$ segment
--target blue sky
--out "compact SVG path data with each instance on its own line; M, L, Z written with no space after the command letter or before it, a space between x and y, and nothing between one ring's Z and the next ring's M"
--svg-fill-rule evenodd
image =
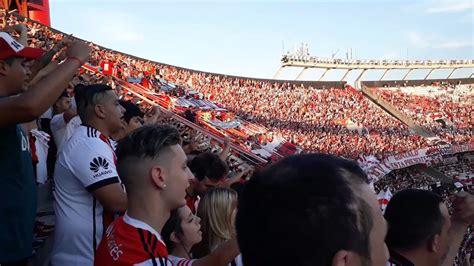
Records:
M132 0L128 1L70 0L50 0L52 27L116 50L161 62L204 71L271 79L279 67L282 53L292 49L302 43L307 43L311 54L320 57L330 57L335 52L337 58L346 58L346 51L352 48L353 57L360 59L406 59L408 53L408 59L474 59L474 0L452 0L412 1L406 0L282 1L188 1ZM282 72L281 78L294 78L298 72L294 69L288 69ZM313 79L321 75L320 70L307 71L303 79ZM329 80L343 76L340 72L334 71L325 77ZM400 77L403 73L393 72L387 79ZM435 71L432 77L442 76L446 71ZM420 71L409 77L418 78L424 71ZM356 72L347 78L355 80ZM455 76L463 75L465 71L458 71ZM369 74L364 78L369 79L377 73Z

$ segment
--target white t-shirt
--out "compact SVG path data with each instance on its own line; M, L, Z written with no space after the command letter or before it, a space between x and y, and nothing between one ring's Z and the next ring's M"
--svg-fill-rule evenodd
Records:
M38 162L36 166L36 182L43 184L45 183L48 177L47 171L47 167L48 147L49 149L48 143L50 139L50 135L42 131L38 131L37 129L34 129L29 132L35 137L35 141L36 155L38 159Z
M70 139L76 130L78 128L79 128L82 123L82 122L79 116L75 116L67 123L65 131L63 138L63 145ZM58 152L59 152L61 147L58 147Z
M56 218L54 242L51 260L52 265L93 265L94 253L103 235L104 228L108 226L107 222L112 222L112 214L105 214L101 204L93 196L92 191L107 185L120 182L116 169L114 152L109 143L107 138L94 128L86 126L80 126L73 135L64 145L59 155L56 165L54 177L55 185L55 202L54 207Z
M53 116L50 123L50 126L54 141L58 150L58 154L60 149L65 142L64 136L66 131L66 127L67 125L64 119L64 113L62 113Z

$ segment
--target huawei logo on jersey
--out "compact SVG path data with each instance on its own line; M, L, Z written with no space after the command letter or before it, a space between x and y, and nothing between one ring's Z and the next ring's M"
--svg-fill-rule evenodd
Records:
M96 173L100 170L101 166L104 169L108 169L109 165L109 163L104 158L100 157L97 157L93 159L91 163L90 161L90 170Z

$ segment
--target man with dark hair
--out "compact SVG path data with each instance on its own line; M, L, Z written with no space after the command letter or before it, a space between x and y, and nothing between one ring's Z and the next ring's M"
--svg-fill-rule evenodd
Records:
M51 120L50 126L54 141L56 147L58 152L67 139L65 139L65 136L67 125L72 118L77 115L76 111L72 109L71 98L68 94L66 89L61 95L53 106L54 115Z
M112 222L114 213L123 213L127 207L127 197L120 184L120 179L116 169L116 156L113 148L109 140L110 136L121 130L124 109L119 103L118 98L109 86L101 84L96 84L82 87L75 96L77 107L77 112L83 123L66 143L60 153L57 161L54 175L55 187L55 205L56 223L54 243L51 259L52 265L92 265L95 251L106 227Z
M181 140L179 133L174 127L163 125L146 125L132 132L119 141L117 149L118 163L118 171L127 192L128 204L127 212L108 227L95 256L94 264L98 266L107 265L171 265L167 258L168 254L165 245L161 239L160 232L170 215L171 210L184 206L186 202L184 198L186 189L189 185L189 180L194 177L187 166L186 156L180 144Z
M129 101L120 100L119 102L121 106L125 109L124 115L122 121L123 126L122 130L112 137L116 141L121 139L127 135L134 130L140 127L144 124L144 114L137 105Z
M415 189L406 189L395 194L391 199L385 211L385 217L389 225L386 242L390 250L390 265L397 265L404 266L415 265L419 266L448 265L453 265L455 257L466 229L470 223L469 218L465 218L459 219L460 216L456 216L450 217L448 210L441 197L433 192L425 190ZM463 217L470 212L466 207L461 207L457 200L454 207L457 211L463 213Z
M384 242L386 226L375 195L369 186L367 176L355 162L325 154L307 154L287 157L259 172L248 182L239 200L239 209L236 220L237 237L245 266L270 265L274 266L285 265L299 266L314 265L343 265L384 266L388 258L388 251Z
M220 158L219 155L210 152L206 152L198 155L189 163L189 167L191 171L194 175L195 179L191 180L190 186L186 191L186 198L187 204L193 213L196 213L196 205L199 199L207 190L216 186L222 181L223 181L228 172L228 168L227 163Z
M47 110L57 99L82 64L88 60L90 49L84 42L76 42L70 45L67 50L67 59L39 81L32 85L28 83L31 73L26 61L33 60L42 61L42 50L27 47L18 42L6 33L0 31L0 140L0 201L0 264L5 266L12 265L26 265L28 257L32 256L33 232L36 210L36 186L28 140L28 133L22 130L19 124L29 122L37 118Z

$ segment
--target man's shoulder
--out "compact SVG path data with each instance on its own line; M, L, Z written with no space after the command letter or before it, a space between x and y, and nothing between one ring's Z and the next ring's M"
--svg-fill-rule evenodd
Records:
M97 129L86 127L81 126L75 130L73 134L69 140L66 144L70 152L79 152L84 149L91 149L100 152L104 149L107 151L109 147L107 143L100 138L101 134Z

